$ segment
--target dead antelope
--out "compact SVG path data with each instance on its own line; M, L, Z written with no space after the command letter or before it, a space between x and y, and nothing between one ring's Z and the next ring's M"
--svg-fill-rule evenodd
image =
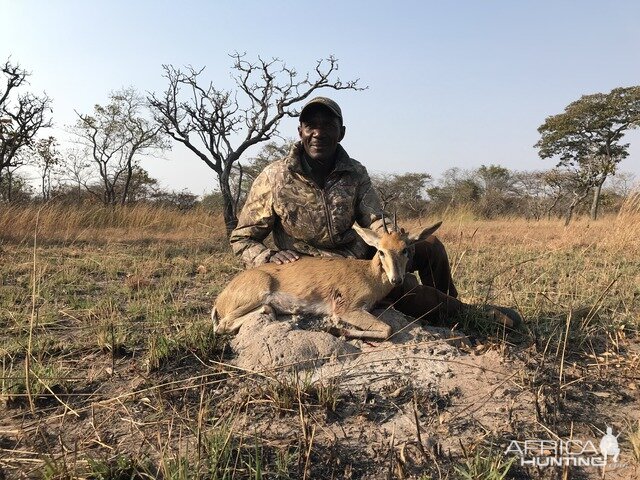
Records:
M218 296L211 314L218 333L236 333L241 326L245 315L263 306L265 312L288 314L305 313L329 315L335 320L341 320L358 328L340 331L345 337L384 340L392 334L392 328L368 312L376 303L388 295L394 287L402 283L408 259L408 247L417 242L424 240L439 228L441 222L423 230L418 236L409 236L404 230L389 232L386 227L382 234L354 225L354 229L366 243L378 249L372 260L337 258L305 257L293 262L280 265L268 263L238 274Z

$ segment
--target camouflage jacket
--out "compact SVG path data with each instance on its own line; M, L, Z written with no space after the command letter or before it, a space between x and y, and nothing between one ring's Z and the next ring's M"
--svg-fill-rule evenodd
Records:
M320 188L305 174L301 163L302 145L298 142L292 148L288 156L267 166L254 182L239 217L238 225L231 234L230 241L234 253L241 257L246 266L256 266L267 262L274 252L261 243L271 232L277 249L284 250L293 250L305 255L318 256L337 256L363 258L367 255L368 247L351 228L354 222L377 230L382 227L381 214L382 209L380 200L372 185L365 167L349 157L345 150L338 144L336 166L327 178L324 188Z

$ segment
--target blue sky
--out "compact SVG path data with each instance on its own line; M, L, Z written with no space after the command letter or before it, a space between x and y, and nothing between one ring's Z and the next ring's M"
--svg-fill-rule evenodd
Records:
M369 88L362 92L324 92L342 105L348 132L342 146L373 172L427 172L437 178L447 167L474 168L484 164L499 164L512 169L551 169L553 161L539 159L533 145L538 140L537 128L547 116L561 112L567 104L583 95L640 83L640 2L635 0L603 1L367 1L294 2L290 1L90 1L0 0L0 60L10 57L32 72L31 88L53 97L56 134L63 139L65 126L74 123L74 109L88 114L95 103L106 103L108 92L131 85L143 92L163 90L162 64L206 66L206 78L223 87L231 87L229 52L247 52L249 57L279 57L302 73L313 68L317 59L333 55L339 59L339 76L344 79L360 78ZM144 160L144 166L168 188L188 188L197 194L212 190L217 183L214 172L178 145L164 159ZM640 131L627 135L631 154L620 167L640 177ZM281 134L291 137L296 136L296 121L283 122Z

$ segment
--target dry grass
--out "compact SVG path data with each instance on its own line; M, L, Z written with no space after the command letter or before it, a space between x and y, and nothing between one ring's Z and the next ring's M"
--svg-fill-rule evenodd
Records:
M145 207L106 209L94 207L64 207L51 205L43 208L4 208L0 213L0 314L3 406L0 411L0 477L15 478L76 478L93 474L94 478L356 478L400 478L393 467L393 443L375 448L363 442L360 449L321 436L335 415L363 415L361 400L340 391L339 385L312 384L303 376L285 377L276 372L257 375L230 367L226 340L212 335L208 317L212 300L240 266L227 247L221 217L204 211L180 212ZM618 424L620 415L629 417L627 461L639 462L637 450L637 389L640 352L637 341L640 320L640 197L634 198L620 215L593 222L581 219L564 229L561 221L529 222L517 219L480 222L460 213L447 216L440 235L447 247L463 299L517 306L525 315L526 329L518 344L498 336L486 340L500 346L506 358L524 359L526 366L518 375L518 387L536 394L529 423L512 421L511 435L526 435L517 429L536 421L559 434L593 432L592 415ZM479 446L478 450L459 457L440 456L423 478L456 478L456 473L487 467L501 474L508 464ZM519 469L517 478L538 478ZM37 217L37 244L32 248Z
M185 240L222 241L225 233L220 231L219 226L223 224L221 215L212 213L204 209L194 209L187 212L144 204L133 206L116 206L109 208L94 204L80 205L64 205L53 203L44 205L18 206L3 206L0 210L0 241L15 243L32 242L36 227L41 243L49 243L53 242L71 244L84 242L101 243L148 241L181 241Z

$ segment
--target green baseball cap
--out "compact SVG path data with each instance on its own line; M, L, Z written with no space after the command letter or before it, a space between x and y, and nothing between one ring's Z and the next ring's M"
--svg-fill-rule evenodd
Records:
M342 111L339 105L334 101L326 97L319 96L312 99L304 105L300 113L300 120L307 110L311 107L319 105L324 107L330 110L335 116L339 118L340 122L343 123Z

